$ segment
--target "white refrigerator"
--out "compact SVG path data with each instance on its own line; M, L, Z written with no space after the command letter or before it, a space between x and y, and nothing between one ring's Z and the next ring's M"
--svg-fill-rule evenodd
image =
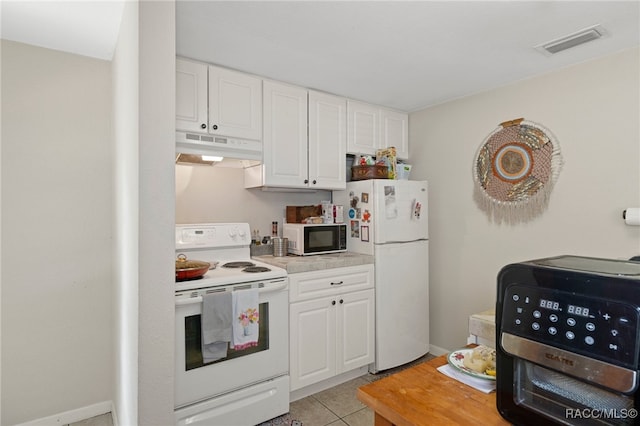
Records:
M429 351L429 295L428 262L428 194L426 181L391 180L378 179L348 182L346 190L333 192L333 203L344 206L345 221L349 226L347 245L348 251L373 255L375 263L375 321L376 325L375 362L372 369L374 373L401 365L419 358Z

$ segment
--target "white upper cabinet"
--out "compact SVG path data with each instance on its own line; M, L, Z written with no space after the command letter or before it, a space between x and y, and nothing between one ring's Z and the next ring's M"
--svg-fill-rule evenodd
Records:
M207 65L178 59L176 61L176 129L193 132L208 132L208 126L207 111L208 105L208 98L207 86L208 82L207 73Z
M347 104L346 99L331 95L313 91L309 91L309 105L308 172L309 188L315 187L325 189L346 189L346 170L345 166L346 144L346 114Z
M279 187L308 187L307 143L307 90L302 88L264 80L264 111L263 154L263 181L261 185Z
M209 110L208 119L211 133L244 139L260 140L262 135L262 80L253 76L230 70L209 65Z
M346 152L346 99L285 84L265 80L263 84L263 122L263 164L245 169L245 187L272 187L331 190L346 188L345 156Z
M380 144L379 139L379 110L377 106L370 105L365 103L349 100L347 109L348 117L348 128L347 153L374 155Z
M375 156L377 149L395 147L398 159L408 159L409 155L408 142L408 114L361 102L349 100L347 109L348 115L348 128L347 153L354 154L370 155Z
M408 133L408 114L386 109L380 109L381 141L380 148L395 147L397 158L405 160L409 158Z
M226 69L181 59L176 59L176 129L190 132L205 133L241 139L262 140L262 80L256 77Z

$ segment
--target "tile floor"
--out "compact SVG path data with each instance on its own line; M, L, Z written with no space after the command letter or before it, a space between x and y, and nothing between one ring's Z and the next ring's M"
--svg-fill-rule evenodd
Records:
M428 354L423 357L407 365L386 371L376 375L367 374L337 386L291 403L288 418L299 421L302 426L373 426L375 413L357 399L356 395L358 387L379 379L416 364L434 358L434 356ZM103 415L88 419L65 426L113 426L111 412ZM270 424L283 424L273 419Z
M358 387L379 379L421 362L436 358L428 354L423 357L409 364L374 375L368 374L294 402L290 403L290 417L301 422L303 426L372 426L374 422L374 412L358 400L356 395Z

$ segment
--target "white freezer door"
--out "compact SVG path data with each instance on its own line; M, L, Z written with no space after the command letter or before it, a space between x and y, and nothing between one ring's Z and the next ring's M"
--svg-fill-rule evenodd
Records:
M415 242L379 245L375 247L376 360L375 358L374 372L398 366L414 360L427 353L429 349L429 310L428 241L423 240Z
M390 180L373 180L374 204L373 215L371 219L374 229L372 236L374 244L380 244L389 242L412 241L420 239L428 239L428 194L426 181Z

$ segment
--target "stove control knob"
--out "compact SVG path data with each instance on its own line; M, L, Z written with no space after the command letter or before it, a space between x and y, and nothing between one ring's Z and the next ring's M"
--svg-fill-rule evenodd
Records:
M238 234L241 240L245 240L247 236L245 231L243 229L239 229L238 232Z
M236 238L238 232L237 229L233 228L230 228L229 231L229 236L234 239Z

